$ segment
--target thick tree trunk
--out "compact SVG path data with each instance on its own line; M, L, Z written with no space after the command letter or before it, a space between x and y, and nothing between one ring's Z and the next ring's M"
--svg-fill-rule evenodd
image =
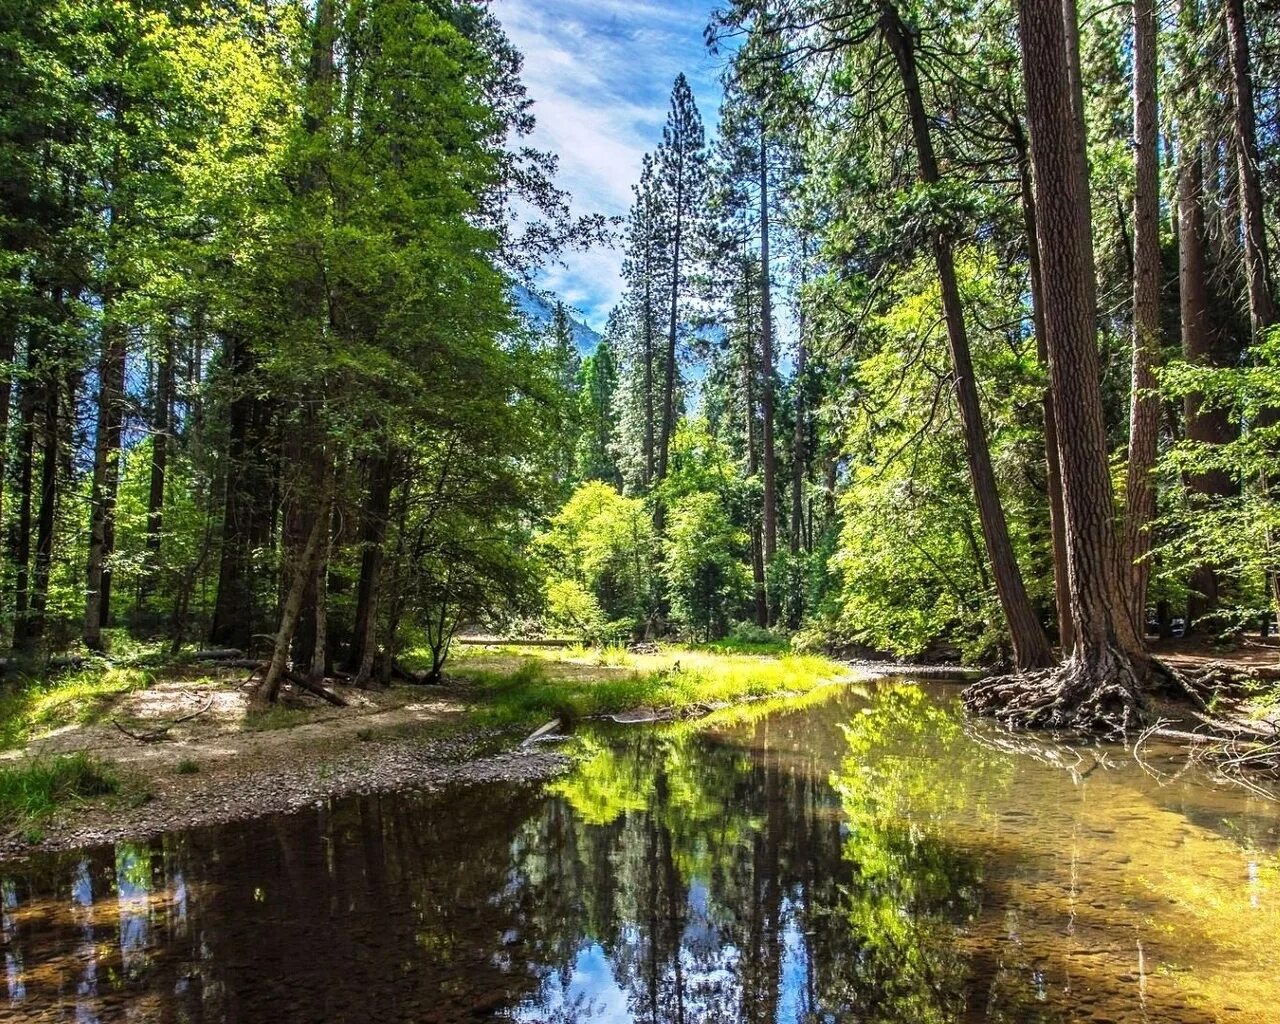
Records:
M98 367L99 387L91 489L86 601L82 635L87 648L100 651L102 644L101 631L109 616L109 586L110 572L107 562L114 544L114 517L119 475L119 456L123 414L125 358L125 334L123 325L116 320L119 313L114 293L110 291L104 296L106 316L102 331L102 349Z
M991 463L950 241L937 229L932 238L952 365L955 393L965 439L967 459L987 553L1012 644L1015 664L1021 670L1047 667L1054 660L1048 640L1029 598L1014 554ZM880 25L889 46L895 56L907 100L922 180L929 185L941 180L917 73L913 39L893 5L882 3Z
M1059 440L1051 388L1045 387L1041 400L1051 544L1055 591L1055 601L1060 647L1064 655L1070 655L1074 642L1074 627L1071 617L1069 582ZM1018 153L1022 208L1027 245L1033 324L1036 335L1038 362L1048 370L1048 352L1044 314L1044 297L1038 246L1038 231L1035 214L1032 174L1026 141L1021 124L1015 121L1013 125L1015 147Z
M777 549L777 503L775 421L775 381L769 245L769 208L768 147L762 126L759 145L760 230L761 355L760 378L761 384L763 483L763 553L766 564L772 563Z
M1140 637L1143 633L1150 566L1151 529L1156 511L1155 469L1161 401L1156 390L1155 369L1159 362L1161 255L1159 233L1159 208L1157 102L1156 94L1157 32L1155 0L1133 0L1134 61L1133 92L1135 164L1132 361L1131 366L1130 432L1126 478L1126 509L1120 571L1133 627Z
M1060 3L1055 0L1018 0L1035 191L1036 211L1051 382L1061 450L1071 602L1076 641L1071 660L1083 689L1066 697L1081 702L1098 695L1119 676L1122 689L1145 678L1147 667L1142 641L1125 609L1116 576L1114 507L1100 389L1096 329L1096 288L1080 123L1072 112L1070 60Z

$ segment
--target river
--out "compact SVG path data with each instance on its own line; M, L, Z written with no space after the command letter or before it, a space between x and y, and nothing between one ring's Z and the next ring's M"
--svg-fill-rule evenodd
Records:
M1280 1021L1280 808L1188 769L1157 749L1137 762L1121 747L1070 748L965 720L951 685L880 682L823 689L797 701L743 706L697 723L587 729L577 740L583 757L571 773L550 784L496 784L435 793L342 798L299 813L0 865L6 986L0 1021L259 1022L758 1022L958 1023Z

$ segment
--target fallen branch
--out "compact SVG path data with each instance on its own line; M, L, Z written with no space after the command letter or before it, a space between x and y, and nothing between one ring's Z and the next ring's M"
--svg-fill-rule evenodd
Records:
M174 726L193 719L205 713L211 709L214 697L211 692L205 705L197 711L179 717L158 728L141 732L133 732L122 725L118 719L114 719L113 723L117 729L134 740L141 742L157 742L168 738L167 734Z

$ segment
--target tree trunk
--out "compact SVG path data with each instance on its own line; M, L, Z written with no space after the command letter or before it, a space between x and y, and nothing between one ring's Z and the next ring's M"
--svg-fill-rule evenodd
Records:
M1066 704L1080 705L1090 700L1104 701L1099 710L1109 714L1113 697L1124 706L1113 709L1122 716L1130 709L1134 683L1145 681L1148 669L1140 635L1135 632L1116 580L1114 507L1099 381L1099 360L1096 341L1096 286L1080 123L1072 111L1070 61L1061 6L1052 0L1018 0L1035 192L1035 201L1051 382L1061 453L1071 606L1076 635L1071 664L1079 686L1063 694ZM1121 688L1113 693L1108 686L1118 680ZM1066 715L1076 708L1063 706Z
M1277 309L1273 293L1260 178L1256 115L1250 74L1249 45L1243 0L1225 0L1224 8L1227 36L1239 185L1239 198L1253 342L1256 347L1277 322ZM1255 427L1272 427L1280 420L1280 408L1266 408L1259 413ZM1280 572L1272 571L1267 574L1273 605L1280 612ZM1271 501L1277 488L1277 474L1264 474L1258 485ZM1267 545L1273 552L1280 547L1280 538L1273 529L1267 531Z
M1060 647L1064 655L1070 655L1074 642L1074 628L1071 616L1066 544L1066 534L1059 441L1051 388L1046 387L1041 398L1052 558L1055 588L1055 601ZM1038 248L1038 231L1035 214L1032 174L1025 136L1020 123L1015 120L1013 126L1015 147L1018 153L1022 208L1027 244L1033 323L1037 341L1037 357L1041 366L1048 370L1048 351L1044 315L1043 285Z
M299 617L307 584L313 575L315 562L328 526L327 517L316 515L283 605L280 623L275 639L271 658L266 675L254 698L254 703L264 706L275 702L286 669L294 631ZM327 467L323 488L323 502L327 507L332 485Z
M1250 314L1255 342L1277 321L1277 311L1272 291L1259 164L1255 110L1250 72L1249 44L1242 0L1225 0L1224 11L1226 21L1240 198L1241 226L1243 234Z
M23 640L23 651L28 654L34 653L42 640L46 623L46 611L52 561L58 499L59 432L59 386L51 370L44 387L44 418L42 436L40 503L37 521L35 559L30 601L30 611Z
M368 685L375 659L379 596L386 530L392 487L392 467L388 457L379 456L369 461L368 494L361 531L362 556L353 641L348 666L356 675L355 685Z
M117 319L119 309L113 289L104 289L105 318L102 330L102 350L98 368L99 386L91 490L86 600L83 639L90 650L102 650L101 629L109 619L110 573L107 562L114 544L114 516L119 474L119 455L123 414L125 357L125 331Z
M652 289L652 278L651 239L646 238L644 281L644 294L642 314L644 320L643 327L644 392L643 396L644 406L644 474L643 481L646 489L652 485L655 473L655 412L654 389L654 355Z
M775 381L770 271L769 230L768 148L762 124L759 145L760 233L761 360L760 365L763 457L763 554L766 565L771 564L777 551L777 504L775 418ZM775 613L770 609L770 619Z
M798 313L797 331L797 348L794 381L794 417L792 447L792 476L791 513L789 525L789 550L794 557L800 554L803 536L803 495L807 457L806 441L805 375L807 354L806 347L804 308L802 304ZM800 288L803 293L806 271L805 261L807 255L802 241L800 272Z
M141 612L148 597L155 588L159 566L169 442L169 433L172 401L174 350L171 325L166 325L163 348L157 370L152 422L152 445L148 500L146 547L146 564L138 594L138 611Z
M1157 28L1154 0L1132 0L1134 42L1133 106L1136 185L1134 203L1133 320L1131 374L1130 431L1126 477L1126 507L1120 573L1134 630L1143 636L1150 567L1151 528L1156 514L1155 469L1160 412L1155 373L1160 351L1160 281L1162 268L1159 233L1159 209L1157 100L1156 96Z
M209 639L213 646L249 649L258 612L253 579L253 550L267 542L271 533L272 474L266 456L270 411L254 392L252 381L255 370L255 359L247 339L235 333L226 342L233 397L230 402L219 578Z
M332 539L332 499L322 511L321 516L325 522L322 543L311 585L314 595L314 633L309 676L318 683L327 676L329 667L328 650L328 611L327 600L328 568L331 557Z
M8 466L9 432L19 318L17 308L0 308L0 522L4 521L3 504ZM6 286L13 286L18 275L10 274Z
M754 480L759 471L758 442L756 432L756 396L755 392L756 374L753 355L754 343L753 332L748 321L745 331L743 361L747 458L746 463L746 473L748 480ZM767 628L769 618L765 564L761 526L753 514L749 530L750 550L753 584L753 601L756 624L762 628Z
M16 652L24 648L30 606L30 568L35 428L35 420L40 393L47 384L43 385L37 379L39 363L37 355L29 338L25 377L20 384L18 443L18 460L14 483L18 498L17 512L9 526L9 556L15 580L15 601L12 645Z
M1047 667L1054 660L1048 640L1028 597L1013 550L992 467L978 395L951 246L941 229L934 229L932 240L953 371L955 392L965 438L967 459L988 557L1013 648L1015 665L1021 670ZM881 7L880 26L895 57L906 96L922 180L929 185L939 182L940 176L917 73L913 39L892 3L884 2Z
M681 167L677 172L677 184L674 199L675 218L673 226L670 300L668 334L664 370L663 411L656 476L659 481L666 479L670 445L675 425L675 396L677 376L677 353L679 301L683 236L683 172Z
M1189 116L1180 117L1177 156L1177 214L1181 340L1183 359L1194 365L1232 366L1237 360L1227 333L1215 323L1212 312L1208 244L1203 187L1203 144ZM1226 409L1204 403L1200 394L1189 394L1184 401L1185 432L1188 440L1219 445L1232 440L1237 432ZM1204 562L1192 570L1187 612L1187 629L1191 632L1202 617L1217 611L1219 596L1219 567ZM1188 473L1183 481L1190 494L1210 500L1238 493L1234 479L1225 471L1215 470L1204 473ZM1194 3L1183 0L1180 16L1184 31L1193 32L1196 28ZM1180 69L1181 85L1195 96L1199 69L1188 66ZM1196 105L1194 101L1187 104L1189 110Z

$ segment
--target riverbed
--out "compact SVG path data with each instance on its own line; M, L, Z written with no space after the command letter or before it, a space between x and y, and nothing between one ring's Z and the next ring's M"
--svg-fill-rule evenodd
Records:
M574 739L577 767L554 781L513 781L322 800L294 813L33 858L0 866L6 990L0 1021L369 1022L555 1021L736 1022L1167 1022L1274 1022L1280 1002L1280 807L1187 767L1177 753L1149 747L1139 761L1123 748L1012 735L962 716L956 685L882 680L820 689L798 700L746 705L698 722L584 728Z

